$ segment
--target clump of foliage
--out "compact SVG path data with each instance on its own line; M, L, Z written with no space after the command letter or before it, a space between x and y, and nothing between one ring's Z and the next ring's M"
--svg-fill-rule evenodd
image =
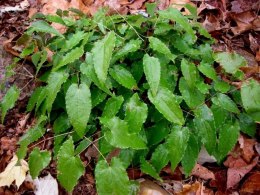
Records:
M236 142L241 131L254 137L256 125L255 121L260 121L260 85L253 79L245 80L240 91L221 80L220 74L225 75L232 80L243 80L243 74L238 67L246 65L246 61L239 55L227 52L213 53L210 46L214 41L208 33L197 21L196 9L188 5L191 14L185 17L177 10L172 8L162 11L155 12L155 4L147 4L149 18L142 15L131 15L125 16L117 15L107 16L104 10L99 11L93 18L88 18L78 11L58 11L56 15L36 15L37 19L18 41L27 45L21 54L22 58L30 56L36 70L36 78L45 84L37 88L31 96L27 106L27 112L34 112L38 120L36 125L30 129L19 141L20 147L17 153L20 158L25 158L29 144L36 141L46 133L46 123L53 123L54 141L54 148L52 153L35 148L29 155L30 172L33 178L38 176L41 170L49 164L51 157L57 160L57 179L67 191L72 191L78 180L84 173L84 166L79 156L88 147L97 141L100 154L95 170L96 187L99 194L132 194L137 184L129 180L126 170L130 165L139 166L143 172L161 181L159 174L161 169L170 163L173 171L180 162L187 177L189 175L196 162L200 150L202 146L221 163ZM12 87L7 93L1 105L3 122L7 110L13 107L20 92L16 87ZM67 31L62 35L49 24L56 23L66 26ZM108 162L106 158L116 148L120 148L120 153ZM222 67L222 73L217 73L214 67L218 62ZM50 50L53 54L52 60L47 61ZM77 15L77 19L70 17L71 13ZM41 76L37 77L40 71Z

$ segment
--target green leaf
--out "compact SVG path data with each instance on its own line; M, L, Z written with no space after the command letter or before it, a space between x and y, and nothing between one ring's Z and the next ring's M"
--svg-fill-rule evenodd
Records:
M121 120L117 117L114 117L109 119L105 118L101 118L100 121L103 125L109 129L111 130L105 132L105 137L108 142L112 145L116 147L121 148L145 149L146 147L146 145L144 141L140 138L138 134L132 133L129 132L129 128L127 122L123 120Z
M98 79L96 74L92 63L90 62L92 64L83 63L81 64L80 69L81 72L91 79L92 82L100 89L106 93L110 95L112 95L112 94L109 89L111 84L109 80L107 79L105 84L100 83L100 81ZM86 53L86 56L87 54L92 61L92 57L89 56L91 56L90 53Z
M172 20L181 25L184 30L190 35L193 41L197 40L194 32L188 20L185 16L183 16L179 10L173 8L169 8L169 9L162 11L159 12L159 15L164 18Z
M114 66L112 67L114 68L110 68L109 72L113 79L115 79L118 83L127 88L132 90L133 89L137 89L137 84L133 76L127 69L122 66L118 65Z
M203 83L205 82L201 80L202 81L197 82L196 84L196 88L203 94L208 94L209 93L209 89L211 89L211 86L207 84Z
M160 63L158 59L154 57L151 57L147 54L145 54L143 60L143 66L145 75L152 92L152 94L155 96L157 94L160 82L161 74L161 68Z
M164 87L170 90L170 91L174 90L177 84L179 73L179 71L176 66L174 66L167 64L161 63L161 76L162 74L160 81L160 87Z
M256 81L252 79L249 79L251 80L247 82L243 82L241 89L241 95L243 106L246 111L254 120L259 122L260 120L260 84Z
M61 50L61 52L65 52L68 51L80 43L80 41L84 39L88 34L86 33L83 32L85 31L77 31L77 32L68 38L63 46Z
M30 154L29 159L29 166L30 174L34 180L38 176L40 172L40 171L47 167L51 160L51 153L48 151L39 151L41 150L37 147L36 146Z
M59 182L67 191L71 192L76 184L77 184L78 179L83 175L84 171L84 167L79 157L74 155L74 146L72 138L70 137L61 147L59 151L57 165L57 170L58 174L57 177L59 181Z
M239 121L241 129L241 131L252 137L255 137L256 131L256 124L253 119L253 118L248 115L244 113L241 113L239 116Z
M71 125L69 121L68 117L66 113L63 113L59 115L59 116L54 122L53 126L53 130L55 134L54 143L54 149L53 149L55 157L57 155L61 145L64 139L67 135L68 134L60 135L66 132L71 126Z
M239 69L239 67L245 66L247 63L245 59L241 56L236 53L222 52L218 52L220 53L215 53L214 56L215 60L222 66L227 73L235 74Z
M160 181L162 181L162 180L156 170L153 166L154 165L152 165L143 158L141 159L141 163L140 167L142 172L149 175L154 178Z
M187 146L187 143L189 139L189 129L186 127L174 126L172 129L170 134L166 141L166 146L169 152L169 157L171 164L172 171L173 169L174 171L176 167L183 157L185 151Z
M160 144L155 150L152 155L151 159L151 163L153 166L157 171L158 172L168 164L169 160L169 153L168 149L167 149L165 144Z
M194 120L194 124L198 132L198 134L202 142L209 153L209 154L213 154L214 150L215 152L216 142L216 130L214 127L214 119L213 114L211 110L207 105L204 104L197 108L195 115L197 115L196 116Z
M1 104L1 122L3 123L8 110L13 108L15 105L15 104L19 97L20 92L18 88L15 86L11 86L13 87L9 88L2 100L0 106Z
M35 53L31 56L32 61L36 68L41 57L41 52L37 52Z
M46 90L47 92L47 87L44 87L41 91L38 97L38 98L36 105L35 110L36 114L37 112L41 114L46 113L46 105L47 105L45 100L47 95Z
M216 144L216 132L215 128L213 128L209 121L207 121L198 118L194 120L195 124L196 127L198 131L202 142L209 153L210 154L212 154L214 152Z
M32 32L41 32L53 34L64 38L64 37L61 33L51 26L46 22L42 20L38 20L40 21L33 22L29 29L28 28L29 33Z
M110 98L107 101L105 106L103 110L102 117L105 118L111 118L115 116L118 112L121 107L122 104L124 100L123 96L114 96Z
M92 50L94 66L95 71L98 78L101 83L105 83L107 76L108 70L114 47L115 47L115 39L116 41L115 33L112 31L108 33L102 40L95 42L94 47Z
M207 77L213 80L216 80L217 79L217 75L215 69L210 64L203 62L202 61L198 67L198 70Z
M73 49L70 51L64 56L62 58L59 62L54 68L54 70L56 70L68 64L72 63L76 60L80 58L83 54L84 53L84 49L82 45L81 47L76 47L78 48Z
M195 85L198 80L198 76L199 78L198 72L196 66L192 63L191 63L184 59L182 59L181 64L181 70L184 77L187 83L190 87L192 86L196 86Z
M153 50L165 55L168 58L174 62L174 61L177 56L175 56L175 55L171 53L170 49L166 46L167 45L160 40L160 39L153 37L149 37L149 43L150 43L149 45Z
M171 122L181 125L184 124L183 112L177 102L177 98L176 97L172 92L165 88L160 88L156 96L154 96L152 95L150 89L148 92L148 97L150 101L154 104L156 108L165 118Z
M104 93L97 88L92 88L91 93L92 108L96 107L98 105L104 101L106 99L107 95L108 94Z
M75 155L77 155L84 151L92 144L91 140L85 139L81 141L75 150Z
M157 3L147 3L145 4L147 11L147 13L152 17L155 15L157 6Z
M187 144L187 148L186 148L181 164L182 162L183 169L186 177L188 177L189 176L197 161L197 160L200 150L199 146L198 141L194 134L191 134L189 138L189 140Z
M100 160L97 164L95 170L95 176L97 189L97 193L100 195L106 195L110 194L117 195L129 195L130 193L130 182L125 169L122 163L118 158L114 157L112 160L110 165L104 160Z
M41 53L41 59L39 63L37 64L36 69L36 75L37 75L43 64L47 61L48 57L48 54L46 50L43 50Z
M236 105L231 98L224 94L220 93L215 97L214 97L211 99L214 104L227 110L228 111L235 113L239 114L238 113L240 112Z
M51 72L51 74L49 75L47 83L48 83L46 90L46 106L49 113L50 113L51 109L57 95L61 88L62 84L66 81L69 76L70 75L63 70L58 70L60 71Z
M165 120L163 120L157 123L153 126L149 128L146 129L146 134L149 146L156 145L162 141L162 140L166 138L166 137L169 133L169 122Z
M45 15L46 20L50 22L58 23L64 25L65 25L64 21L63 20L60 16L56 15Z
M20 147L17 151L17 155L19 159L24 159L27 153L27 146L32 143L36 141L44 135L46 130L43 126L42 123L48 118L44 116L41 116L38 120L36 125L28 130L20 139L18 143L20 146Z
M217 150L217 154L215 155L218 161L219 162L220 162L225 158L228 153L235 145L238 139L239 135L240 128L239 123L237 120L233 123L230 119L228 122L224 124L222 128L219 129L219 138Z
M181 93L183 98L188 106L193 109L203 104L205 100L205 96L196 88L194 87L196 86L191 87L187 84L186 80L182 77L181 76L179 83L179 89Z
M121 49L117 51L115 55L113 56L111 64L115 63L118 59L120 59L125 56L132 52L134 52L141 48L140 47L142 42L140 39L131 39L128 43L124 44L124 45Z
M214 104L211 106L211 110L213 114L214 118L214 125L215 129L219 129L222 128L223 124L225 124L227 120L230 120L231 113L229 112L225 109Z
M143 124L146 120L148 113L148 108L146 104L140 100L140 99L137 93L135 93L126 104L125 107L125 122L126 120L128 124L130 129L130 132L136 133L140 132L141 128L142 128Z
M26 107L27 112L31 112L34 108L38 100L41 93L44 88L43 87L40 87L36 88L34 92L32 94L27 105L27 109Z
M230 89L230 85L227 83L221 80L215 80L214 84L214 88L216 91L220 91L222 93L227 93Z
M128 168L131 164L136 151L132 149L121 149L120 152L119 156L118 156L122 162L125 168Z
M35 46L32 42L30 45L23 49L20 55L21 58L26 58L24 57L28 56L34 52Z
M72 84L69 88L66 94L66 107L69 118L69 119L71 123L78 135L82 137L85 133L85 129L86 129L90 114L92 106L91 101L91 94L89 89L87 85L85 84L80 84L79 86L76 84Z

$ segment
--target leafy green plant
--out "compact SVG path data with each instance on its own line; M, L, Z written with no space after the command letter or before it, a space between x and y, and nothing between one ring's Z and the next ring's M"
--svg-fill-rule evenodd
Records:
M236 54L227 52L213 53L210 46L214 41L205 29L197 22L194 8L188 7L193 15L183 16L178 10L171 8L163 11L153 12L154 4L147 4L149 16L135 15L122 16L118 15L107 16L105 11L101 10L92 18L88 18L78 11L58 11L56 15L36 15L36 20L19 41L26 45L20 57L30 55L36 70L36 77L42 82L42 86L35 89L28 103L27 112L34 112L39 121L20 139L20 147L17 152L20 159L25 157L28 145L37 140L46 133L45 123L53 123L54 141L53 158L57 160L58 181L67 190L71 192L84 171L84 166L80 159L79 154L92 144L97 141L100 158L94 170L98 194L130 194L136 184L129 180L126 170L130 164L141 167L141 171L161 181L159 173L170 162L173 171L181 161L186 176L188 176L195 164L201 147L205 146L209 154L214 155L220 164L234 146L241 130L251 136L255 134L255 121L259 121L260 106L259 97L260 84L252 79L243 81L241 93L234 87L221 80L221 75L226 75L232 80L244 79L239 67L246 65L246 61ZM35 177L49 162L49 152L34 149L29 156L30 173ZM8 109L13 107L13 99L2 101L2 120ZM56 23L66 26L67 31L62 35L49 24ZM106 158L114 149L120 149L120 153L109 162ZM215 72L216 61L222 66L222 73ZM43 160L42 164L35 164L35 157ZM52 53L52 59L48 60L47 53ZM99 136L95 141L93 134ZM77 15L77 20L70 16Z

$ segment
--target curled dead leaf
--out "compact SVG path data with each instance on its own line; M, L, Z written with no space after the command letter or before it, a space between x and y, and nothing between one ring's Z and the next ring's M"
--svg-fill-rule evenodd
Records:
M260 17L255 15L255 13L251 11L245 11L247 12L237 13L231 13L230 16L236 23L237 25L236 27L232 27L231 30L234 34L234 35L238 35L244 32L249 30L260 31Z
M192 171L191 175L193 175L205 180L215 179L215 176L213 172L199 164L196 164Z
M10 186L15 180L16 187L17 185L18 189L25 179L26 175L26 172L29 170L27 162L23 160L20 160L19 165L17 164L18 162L18 158L15 154L12 159L5 169L1 174L0 172L0 186Z
M251 164L245 166L239 167L237 167L229 168L227 172L227 189L234 187L237 184L241 181L241 179L255 167L258 161L259 157L255 157L257 158L254 158Z
M240 194L260 194L260 172L255 172L257 173L252 174L243 184L240 191Z
M140 190L139 195L152 195L156 194L161 195L169 195L169 193L157 184L149 180L143 180L145 181L141 181L140 186Z
M243 159L247 160L246 161L246 162L250 162L252 158L255 154L254 147L256 143L256 140L252 139L248 139L241 135L241 137L240 135L238 142L239 140L240 147L242 150L242 155Z

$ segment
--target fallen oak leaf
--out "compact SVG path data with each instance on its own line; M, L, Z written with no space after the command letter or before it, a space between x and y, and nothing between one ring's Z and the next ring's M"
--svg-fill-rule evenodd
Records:
M205 180L209 180L211 179L215 180L215 176L213 172L199 164L196 164L192 171L191 175L196 176L200 178Z
M253 156L255 155L254 146L256 143L257 142L253 139L248 139L243 136L240 136L238 140L238 141L240 145L241 150L242 148L242 156L245 161L246 159L246 162L250 162Z
M1 173L0 174L0 187L3 186L7 186L9 187L15 180L16 187L17 185L18 189L25 179L26 175L26 172L29 170L27 162L23 160L20 160L20 165L17 165L18 161L18 158L15 154L7 166L5 170Z
M255 172L257 173L252 174L243 184L240 191L241 194L260 194L260 172Z
M136 0L131 3L133 4L128 5L130 9L136 10L141 8L143 5L145 1L146 0Z
M242 178L255 167L258 161L259 157L255 157L257 158L254 158L251 164L241 167L237 167L229 168L227 172L227 189L234 187L235 185L239 183Z
M224 163L223 163L226 167L230 168L234 168L235 166L235 168L247 166L247 164L240 156L238 157L234 157L233 155L229 155Z

